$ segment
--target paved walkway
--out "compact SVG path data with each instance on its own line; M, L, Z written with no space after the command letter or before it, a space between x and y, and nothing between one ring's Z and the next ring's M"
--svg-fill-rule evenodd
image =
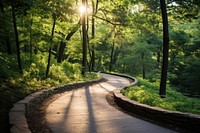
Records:
M105 97L108 92L117 89L121 89L129 83L127 79L115 76L105 74L101 74L103 77L108 79L108 81L99 84L78 89L67 92L56 100L50 104L46 111L46 119L49 126L54 133L175 133L175 131L170 130L153 124L143 120L133 117L122 112L116 109L108 104Z

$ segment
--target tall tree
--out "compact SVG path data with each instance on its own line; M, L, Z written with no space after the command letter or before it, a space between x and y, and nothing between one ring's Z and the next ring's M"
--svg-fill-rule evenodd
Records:
M97 14L98 8L99 0L96 0L96 7L94 1L92 0L92 9L93 13L92 18L92 39L96 38L95 37L95 17L93 17ZM92 45L92 49L91 62L91 70L94 71L95 63L95 50L94 45Z
M83 34L82 43L82 75L85 75L86 69L87 54L87 38L86 23L86 16L87 14L86 9L87 7L86 0L82 0L83 11L81 16L82 28L82 36Z
M30 40L29 39L30 47L30 65L32 62L32 57L33 47L32 40L33 34L32 36L33 33L32 32L33 18L31 14L30 28L29 30L30 32L29 36Z
M163 54L162 69L161 77L160 88L159 93L162 98L166 97L166 85L167 77L168 63L169 47L169 38L168 23L168 17L167 13L166 4L165 0L160 0L161 10L162 14L163 28Z
M17 51L17 58L19 70L20 73L22 73L21 59L20 56L20 46L18 34L17 26L16 21L15 6L15 0L12 0L12 11L13 23L15 34L16 43Z
M51 46L53 42L54 32L56 24L56 14L53 14L53 24L51 34L50 44L51 42L49 50L48 62L46 72L46 77L47 79L48 75L50 67L51 56L52 50L52 46Z
M67 44L63 41L61 41L58 53L57 60L58 63L61 63L63 59L64 52L66 45ZM75 25L76 26L72 28L72 29L68 34L65 39L67 41L69 41L73 35L77 32L80 26L80 21Z
M5 12L4 11L3 0L1 0L0 3L1 13Z
M6 43L7 51L8 54L12 54L11 47L10 39L8 38L10 38L8 32L9 27L8 29L9 26L7 24L8 20L7 22L7 17L5 16L7 16L5 11L4 6L3 0L0 1L0 5L2 16L1 14L2 19L1 17L2 21L1 19L2 23L0 24L2 24L1 28L3 29L0 29L4 32L2 32L3 34L3 38L2 36L3 40L0 40Z

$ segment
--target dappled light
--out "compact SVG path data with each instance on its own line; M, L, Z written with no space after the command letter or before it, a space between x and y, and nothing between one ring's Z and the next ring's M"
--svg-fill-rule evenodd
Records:
M129 84L129 80L125 78L122 78L115 76L104 74L100 75L105 78L109 78L107 82L96 84L98 85L87 86L68 92L64 93L64 94L49 105L46 111L46 120L50 127L53 132L70 132L74 133L87 132L142 132L152 132L156 131L169 132L173 132L173 131L163 128L137 118L133 118L130 116L116 109L108 104L105 98L106 94L111 91L115 90L116 88L120 89Z
M53 87L68 84L72 84L100 79L99 72L104 72L134 76L140 79L138 86L134 86L123 92L127 97L149 105L168 109L199 114L200 82L200 11L199 13L200 4L199 0L102 0L0 0L0 119L0 131L7 133L14 125L9 123L9 111L15 103L33 93ZM61 124L65 121L65 126L71 122L70 110L75 113L81 112L79 108L71 109L76 102L80 100L79 106L84 105L85 108L81 108L82 112L92 115L90 116L79 116L81 120L87 121L82 126L86 128L85 132L90 132L89 121L90 118L95 128L94 132L98 132L100 127L109 127L105 124L98 127L99 120L97 114L93 110L97 105L102 108L108 108L101 101L100 97L116 89L121 90L125 84L129 84L129 80L116 76L113 80L113 75L105 74L100 75L105 76L110 80L94 86L85 86L79 94L79 90L74 90L65 95L67 99L62 107L55 114L54 120L51 124ZM117 121L120 127L113 127L113 132L119 130L124 126L120 126L121 122ZM70 128L70 131L74 129L73 123ZM93 92L96 97L99 100L94 100ZM80 97L84 98L85 102L81 101ZM106 129L101 132L111 131ZM59 120L55 117L60 115ZM54 106L60 105L56 102ZM107 113L104 118L109 117ZM126 121L123 117L121 121ZM80 121L77 115L77 121ZM121 119L114 115L117 119Z

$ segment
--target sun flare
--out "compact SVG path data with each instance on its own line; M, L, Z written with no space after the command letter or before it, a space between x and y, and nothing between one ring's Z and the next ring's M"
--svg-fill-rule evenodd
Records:
M82 4L79 8L79 12L82 14L86 12L86 7L83 5Z

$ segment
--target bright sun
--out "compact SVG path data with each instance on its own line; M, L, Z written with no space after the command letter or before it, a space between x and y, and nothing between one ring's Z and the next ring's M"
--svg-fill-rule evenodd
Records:
M79 12L82 14L86 12L86 7L82 5L79 7Z

